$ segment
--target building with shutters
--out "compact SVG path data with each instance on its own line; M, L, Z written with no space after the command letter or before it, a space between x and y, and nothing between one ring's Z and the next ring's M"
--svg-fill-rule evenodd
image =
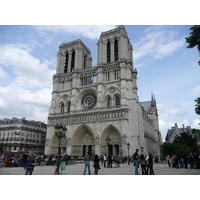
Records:
M2 145L4 154L5 153L23 153L31 151L35 153L44 153L45 142L46 136L46 124L42 122L38 121L30 120L26 120L26 118L23 118L19 119L14 117L11 119L4 118L3 120L0 120L0 144Z

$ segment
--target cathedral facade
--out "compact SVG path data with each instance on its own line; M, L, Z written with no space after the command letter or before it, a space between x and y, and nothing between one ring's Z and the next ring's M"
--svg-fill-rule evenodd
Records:
M158 117L155 97L152 96L150 101L146 102L139 102L137 83L137 71L133 65L132 46L130 42L124 26L120 26L117 28L106 32L102 32L97 44L98 48L98 58L96 67L92 67L92 61L91 52L81 40L77 40L67 43L61 43L57 56L57 62L56 73L53 77L53 87L51 105L49 110L45 150L45 154L57 154L59 145L59 140L55 134L55 126L60 123L67 127L67 132L65 137L60 140L60 149L62 154L65 153L69 155L85 155L86 153L102 155L105 154L125 156L132 155L137 147L145 156L149 151L155 156L160 156L160 149L161 139L158 122ZM105 141L107 137L111 138L109 144ZM130 150L127 149L127 143L130 143Z

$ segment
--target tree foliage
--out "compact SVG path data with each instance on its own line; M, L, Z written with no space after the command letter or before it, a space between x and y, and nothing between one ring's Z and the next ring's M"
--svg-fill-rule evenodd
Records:
M196 114L200 115L200 97L198 97L198 98L194 100L196 102L195 109Z
M186 47L188 48L192 48L196 46L196 44L198 49L200 52L200 25L195 25L190 28L191 32L190 33L190 37L187 37L185 38L187 43L188 43L190 44Z
M197 46L198 51L200 52L200 25L195 25L190 28L191 32L190 31L190 36L185 38L187 43L190 44L186 47L188 48L192 48L196 46ZM200 61L198 62L199 64L200 66Z
M192 138L192 136L187 134L188 133L181 133L180 135L176 135L174 140L173 143L164 143L161 148L162 152L165 156L168 155L178 155L176 156L181 157L189 155L190 152L196 152L198 148L196 139Z

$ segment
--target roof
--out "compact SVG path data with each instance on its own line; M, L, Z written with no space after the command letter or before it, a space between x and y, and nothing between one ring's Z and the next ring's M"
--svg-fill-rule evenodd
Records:
M145 109L143 110L147 111L151 110L151 101L148 101L144 102L140 102L140 105Z

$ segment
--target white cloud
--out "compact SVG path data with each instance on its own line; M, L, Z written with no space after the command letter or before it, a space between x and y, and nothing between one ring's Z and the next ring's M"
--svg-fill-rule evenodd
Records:
M52 89L50 88L46 88L38 90L34 92L32 90L28 90L21 87L13 84L14 85L8 85L10 86L4 88L0 88L0 117L2 118L6 117L7 118L17 117L22 118L20 117L26 117L31 119L35 119L47 122L48 110L50 105L51 93ZM36 114L37 112L37 118L34 118ZM23 116L22 115L23 112Z
M53 65L55 66L56 57L51 60L45 59L41 61L31 55L32 49L22 44L9 44L7 45L0 45L0 63L6 70L10 72L9 76L12 76L12 81L5 87L0 87L0 118L25 117L28 119L34 119L42 121L47 122L48 111L50 104L52 88L52 77L55 70L49 68ZM1 67L0 69L1 77L3 73L5 77L5 73ZM15 76L13 78L13 71Z
M194 121L193 119L192 127L198 129L200 129L200 119L195 119Z
M198 86L197 86L193 88L189 91L189 95L190 94L194 96L200 96L200 85Z
M50 31L56 33L60 32L64 32L77 35L83 36L90 39L98 39L101 33L101 32L109 30L116 28L116 26L108 25L72 25L40 25L38 26L33 26L37 29L43 31Z
M158 107L159 118L163 120L167 120L169 119L175 121L179 120L187 116L186 112L182 110L178 109L169 109L167 106L160 104L157 105Z
M145 30L145 36L142 36L138 42L134 44L133 43L134 53L134 58L136 61L148 55L155 59L160 59L171 55L176 51L182 47L184 46L185 41L184 37L177 39L176 39L175 35L177 34L172 30L164 29L164 27L157 26L153 26Z
M26 48L26 45L20 45L22 48L19 47L19 45L10 44L8 45L1 45L0 48L0 64L1 64L7 67L9 66L13 68L13 72L19 76L15 78L13 82L15 84L23 85L23 86L31 88L36 87L45 87L51 85L52 77L53 73L55 73L55 70L48 69L48 65L50 61L48 62L46 61L42 63L39 59L35 58L29 53L30 49Z

